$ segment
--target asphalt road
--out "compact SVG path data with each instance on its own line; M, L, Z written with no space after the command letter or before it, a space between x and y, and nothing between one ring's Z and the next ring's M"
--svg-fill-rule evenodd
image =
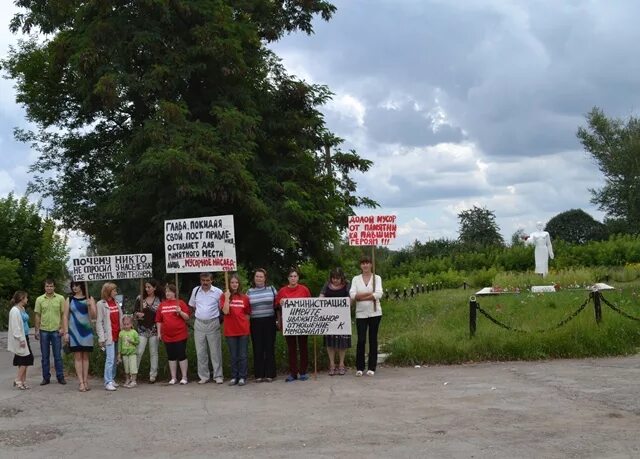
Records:
M244 387L189 384L185 386L145 385L108 394L95 379L91 392L78 393L75 377L69 375L66 387L54 382L41 388L39 363L29 371L28 382L34 387L28 391L13 390L14 370L9 352L0 353L0 457L80 457L84 458L155 457L342 457L535 458L640 457L640 357L495 363L409 368L381 367L374 377L336 376L318 375L317 379L304 382L284 383L281 377L272 383L251 383Z

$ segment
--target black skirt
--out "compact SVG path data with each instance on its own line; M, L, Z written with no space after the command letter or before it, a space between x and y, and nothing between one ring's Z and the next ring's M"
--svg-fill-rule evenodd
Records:
M14 354L13 362L13 366L33 366L34 362L34 357L32 353L28 336L26 337L27 347L29 351L29 355L21 356Z

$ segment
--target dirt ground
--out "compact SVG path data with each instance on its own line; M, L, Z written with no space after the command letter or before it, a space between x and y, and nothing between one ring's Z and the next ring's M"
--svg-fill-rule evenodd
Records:
M227 457L349 457L526 458L530 457L567 458L640 457L640 400L637 395L640 376L640 356L620 358L497 363L411 368L380 367L374 377L336 376L318 375L317 380L284 384L282 376L272 383L251 383L244 387L211 384L179 386L143 384L134 389L120 389L112 394L103 390L100 380L94 379L91 392L79 393L73 376L65 387L54 383L40 388L40 363L29 370L28 381L34 388L23 392L10 387L15 375L9 352L0 353L0 457L80 457L85 458L222 456Z

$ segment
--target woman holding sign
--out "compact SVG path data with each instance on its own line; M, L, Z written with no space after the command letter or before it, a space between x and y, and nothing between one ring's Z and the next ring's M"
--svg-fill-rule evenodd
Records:
M222 312L225 316L224 323L224 334L227 340L231 358L231 379L228 386L238 385L243 387L246 383L248 368L247 358L248 352L248 341L250 333L250 326L249 317L251 313L251 309L249 299L247 295L242 293L239 277L235 274L230 276L229 285L229 290L226 290L221 302L221 308Z
M247 294L249 298L251 308L250 329L253 349L254 369L256 382L270 382L276 377L275 352L276 329L274 305L276 298L276 292L273 286L267 284L267 273L265 269L259 268L255 270L253 287L248 290Z
M351 335L326 335L324 339L328 354L330 364L329 369L329 376L340 375L345 375L346 371L344 360L347 349L351 347ZM345 275L341 268L337 268L331 271L329 280L321 290L320 297L339 298L349 297L349 285L345 278ZM336 350L339 357L339 365L336 369L335 360Z
M351 300L356 302L356 326L358 335L356 353L356 376L362 376L365 368L365 350L367 330L369 334L368 376L373 376L376 370L378 345L377 340L378 330L382 314L380 300L383 294L382 284L380 276L372 274L372 260L367 256L363 256L360 261L361 274L354 277L351 284L350 293Z
M188 362L186 352L186 348L188 337L188 328L186 323L189 319L190 315L190 311L187 305L182 300L177 298L177 287L173 283L166 286L166 299L160 303L156 314L157 332L158 339L165 343L167 358L168 358L171 377L169 385L175 385L177 381L177 367L179 363L182 378L179 383L185 386L188 382L187 378Z
M290 373L285 380L285 382L291 382L297 379L303 381L308 380L307 368L308 364L308 347L306 335L289 335L285 337L287 343ZM291 269L288 274L288 285L281 288L278 292L276 299L276 304L278 305L277 316L277 323L278 329L282 330L282 317L281 308L286 299L290 299L307 298L311 297L309 289L304 285L298 283L299 279L299 274L297 269ZM300 351L300 365L298 365L298 347Z
M137 297L134 309L134 314L137 320L137 331L140 339L137 351L137 360L139 365L148 342L150 359L150 365L149 384L155 383L158 370L158 343L157 328L155 320L157 311L160 304L164 297L164 291L155 279L150 279L144 283L144 293L142 297Z
M122 312L121 305L116 301L117 291L117 285L111 282L108 282L102 285L101 294L101 299L97 304L97 318L96 329L98 336L99 346L103 348L106 352L104 372L104 386L107 391L115 391L119 385L115 381L117 369L116 351L119 333L122 326Z

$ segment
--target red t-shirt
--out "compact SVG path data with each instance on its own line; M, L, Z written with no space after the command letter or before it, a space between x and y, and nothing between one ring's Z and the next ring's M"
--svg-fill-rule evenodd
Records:
M252 313L248 296L244 294L233 294L230 299L229 314L224 316L224 336L245 336L250 334L250 328L249 315ZM220 300L221 311L225 303L225 298L223 295Z
M311 294L309 290L305 285L301 284L297 284L296 287L291 288L288 285L281 288L278 292L276 298L276 308L281 308L280 304L280 300L284 299L288 299L305 298L311 297Z
M174 299L172 300L166 300L159 304L156 316L156 322L162 324L161 329L161 337L163 342L178 342L188 339L188 328L186 322L181 316L176 313L175 309L176 305L179 305L181 310L188 315L190 314L189 308L184 301Z
M107 304L109 308L110 312L110 318L112 334L112 339L114 343L118 341L119 334L120 330L120 314L118 306L114 299L111 298L107 300Z

